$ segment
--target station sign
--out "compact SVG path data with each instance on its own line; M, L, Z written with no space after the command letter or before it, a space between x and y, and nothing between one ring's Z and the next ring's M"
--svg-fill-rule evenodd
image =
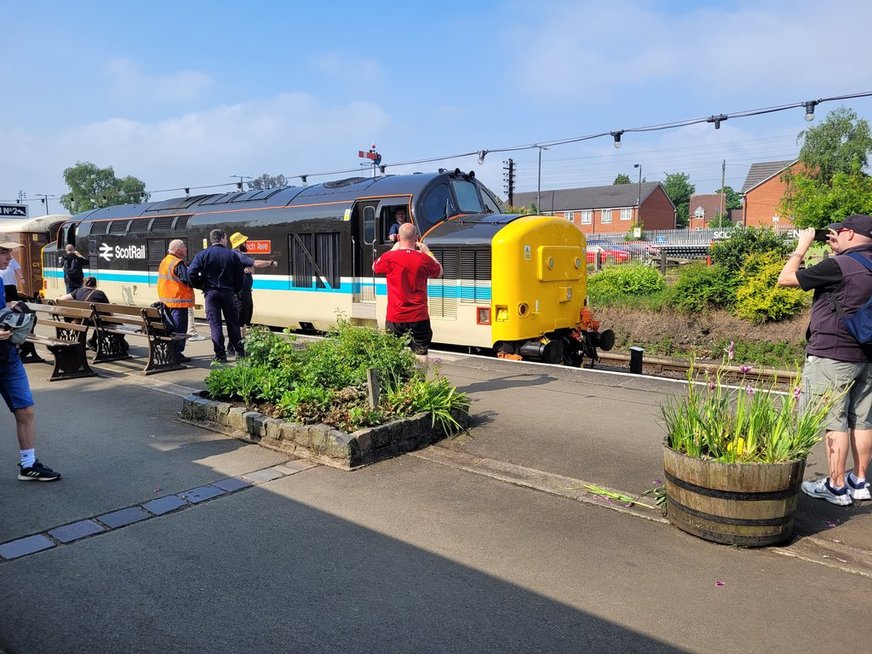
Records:
M27 205L14 203L12 204L0 204L0 218L5 217L16 217L25 218L28 216Z
M252 254L265 255L271 254L271 240L252 240L250 239L245 242L247 254L252 255Z

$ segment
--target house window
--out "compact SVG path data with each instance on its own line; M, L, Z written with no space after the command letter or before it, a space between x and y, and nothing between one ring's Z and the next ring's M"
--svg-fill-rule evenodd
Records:
M700 205L694 212L694 218L700 220L704 219L705 215L705 211Z
M592 224L592 220L593 214L592 210L585 210L581 212L581 224L588 225Z
M621 211L621 215L620 217L621 221L630 221L632 218L632 208L622 208Z
M574 212L570 211L564 211L564 216L569 222L573 222L574 218Z
M608 224L612 223L612 209L603 209L602 212L602 221L601 219L602 224Z

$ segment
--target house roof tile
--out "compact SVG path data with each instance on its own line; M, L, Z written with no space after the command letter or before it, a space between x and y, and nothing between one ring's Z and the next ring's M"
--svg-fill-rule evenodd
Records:
M543 190L539 195L541 199L540 211L546 212L591 209L636 207L640 188L638 183L630 183L604 186L564 189ZM516 193L513 199L516 206L524 206L537 202L537 192ZM641 187L641 200L643 201L659 186L659 182L642 182Z
M744 193L788 168L797 161L795 160L787 160L783 161L765 162L752 164L741 190Z

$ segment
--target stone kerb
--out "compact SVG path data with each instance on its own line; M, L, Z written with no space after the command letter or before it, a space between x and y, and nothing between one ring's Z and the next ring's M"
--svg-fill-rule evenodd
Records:
M308 425L272 418L243 407L235 407L225 402L215 401L195 395L184 397L180 418L185 421L221 431L246 441L343 469L349 470L423 447L447 436L439 424L433 425L429 414L424 413L348 433L324 424ZM454 417L464 429L468 423L468 414L456 411Z

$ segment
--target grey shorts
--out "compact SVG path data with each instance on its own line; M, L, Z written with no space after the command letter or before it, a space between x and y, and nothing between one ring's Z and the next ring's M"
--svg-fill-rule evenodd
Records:
M809 355L806 360L802 375L802 406L819 399L834 389L839 393L853 383L849 392L832 409L824 421L824 428L828 431L847 432L851 429L872 429L872 363L856 362L843 362L817 356Z

